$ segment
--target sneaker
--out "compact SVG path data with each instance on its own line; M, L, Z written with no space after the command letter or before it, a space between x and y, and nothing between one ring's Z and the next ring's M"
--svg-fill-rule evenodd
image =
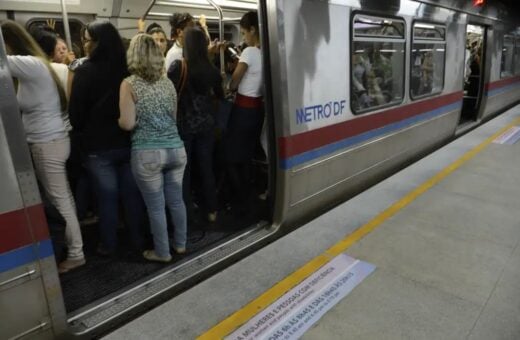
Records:
M208 222L213 223L215 223L217 219L217 213L215 212L211 212L213 213L209 213L207 219L208 217Z
M258 195L258 199L263 200L263 201L267 200L268 194L268 190L265 191L265 192Z
M143 253L143 257L147 260L151 261L162 262L166 263L171 261L172 257L173 256L169 255L166 257L161 257L156 254L154 250L145 250Z
M110 249L106 248L101 244L100 243L97 247L96 252L99 256L106 257L110 257L115 255L115 250Z
M186 252L186 248L184 247L173 247L174 251L178 254L185 254Z
M86 217L80 220L79 222L81 226L86 226L91 225L97 223L98 223L99 219L98 216L92 215L93 216Z
M86 262L85 258L82 258L78 259L67 259L59 264L58 267L58 271L60 274L65 273L71 270L81 266L85 264Z

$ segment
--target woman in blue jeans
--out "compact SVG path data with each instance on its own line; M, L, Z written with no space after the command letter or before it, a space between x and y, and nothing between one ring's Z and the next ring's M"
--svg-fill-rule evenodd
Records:
M127 53L130 75L120 85L120 112L119 125L126 130L132 130L132 170L147 207L154 244L154 250L145 250L142 255L149 261L169 262L172 258L169 247L165 204L168 208L174 225L174 249L178 254L186 252L186 232L187 228L186 211L182 196L182 182L187 159L183 143L179 136L175 120L177 101L176 89L164 73L164 59L160 49L149 34L139 34L132 39Z
M121 199L124 209L126 226L130 234L134 250L142 251L142 240L141 229L145 221L145 208L138 188L133 177L130 166L130 134L118 127L119 109L119 89L121 82L128 74L125 50L117 29L109 21L95 21L87 25L83 38L89 59L76 69L72 86L69 109L70 120L75 133L79 136L85 165L94 185L94 189L98 202L100 241L97 249L98 255L113 255L117 247L117 227L119 223L119 199Z

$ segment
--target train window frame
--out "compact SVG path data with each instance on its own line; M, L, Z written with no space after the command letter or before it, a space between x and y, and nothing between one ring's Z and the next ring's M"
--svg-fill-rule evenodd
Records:
M446 67L446 59L447 47L446 34L447 30L446 25L435 22L420 20L413 20L411 30L410 55L409 84L409 96L412 101L421 100L421 99L438 95L442 93L445 85ZM432 92L423 93L415 96L412 92L412 82L415 63L414 52L414 46L415 44L432 45L433 50L440 45L444 46L442 66L442 84L435 92L432 85ZM423 25L423 28L442 29L444 33L444 35L440 37L416 37L415 32L416 25Z
M515 42L516 38L514 34L509 33L504 35L502 38L502 46L500 59L501 63L500 68L500 78L502 79L511 77L515 75L515 47L516 49ZM506 39L510 39L511 41L512 52L512 56L509 62L510 63L503 63L504 51ZM508 68L503 67L507 64L509 64ZM509 73L505 72L509 71Z
M74 18L69 18L69 25L71 36L72 43L76 45L79 49L81 53L81 56L76 55L76 59L84 55L83 45L81 42L81 35L80 33L82 28L86 26L82 21ZM63 19L60 17L33 17L25 23L25 27L29 32L35 23L38 24L45 24L49 20L54 20L58 24L63 25ZM66 39L65 34L61 35L59 31L58 33L60 38L64 40ZM78 25L77 35L75 34L76 30L73 29L72 25ZM79 36L79 40L74 38Z
M380 16L382 15L361 11L355 11L351 13L350 30L350 57L349 61L350 68L349 72L350 94L350 107L352 115L359 115L377 111L382 109L401 105L404 102L406 82L405 71L406 67L407 31L407 24L404 18L396 16ZM400 91L394 94L401 94L399 99L385 103L364 108L354 107L354 93L354 71L353 58L355 50L355 44L360 42L367 43L381 43L402 44L402 68L402 77L400 80ZM386 21L396 21L402 24L402 32L401 36L377 34L356 34L354 26L356 22L356 18L360 16L367 17L372 19ZM399 72L395 72L397 75Z
M516 76L520 75L520 36L516 35L515 34L514 41L514 49L512 61L513 63L512 70L513 68L513 75Z

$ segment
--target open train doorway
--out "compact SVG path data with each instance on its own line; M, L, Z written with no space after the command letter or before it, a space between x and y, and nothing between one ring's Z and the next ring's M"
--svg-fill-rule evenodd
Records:
M484 88L483 83L484 78L485 38L486 28L480 25L468 24L466 30L466 40L464 64L464 84L463 105L459 124L462 124L476 121L478 118L480 105L482 98Z

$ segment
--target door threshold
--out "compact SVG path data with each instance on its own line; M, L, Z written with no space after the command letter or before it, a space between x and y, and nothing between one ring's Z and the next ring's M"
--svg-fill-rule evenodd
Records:
M465 121L459 124L455 132L455 137L458 137L468 132L478 126L479 122L470 120L471 121Z
M276 230L269 228L269 223L265 221L260 221L243 232L235 236L214 248L184 262L179 265L174 264L160 274L143 281L133 287L113 295L105 301L85 309L73 316L69 316L68 321L71 332L77 336L95 333L100 333L116 324L124 321L126 315L134 315L159 304L156 298L169 291L179 293L191 279L200 279L204 277L204 273L217 265L222 263L239 253L272 235Z

